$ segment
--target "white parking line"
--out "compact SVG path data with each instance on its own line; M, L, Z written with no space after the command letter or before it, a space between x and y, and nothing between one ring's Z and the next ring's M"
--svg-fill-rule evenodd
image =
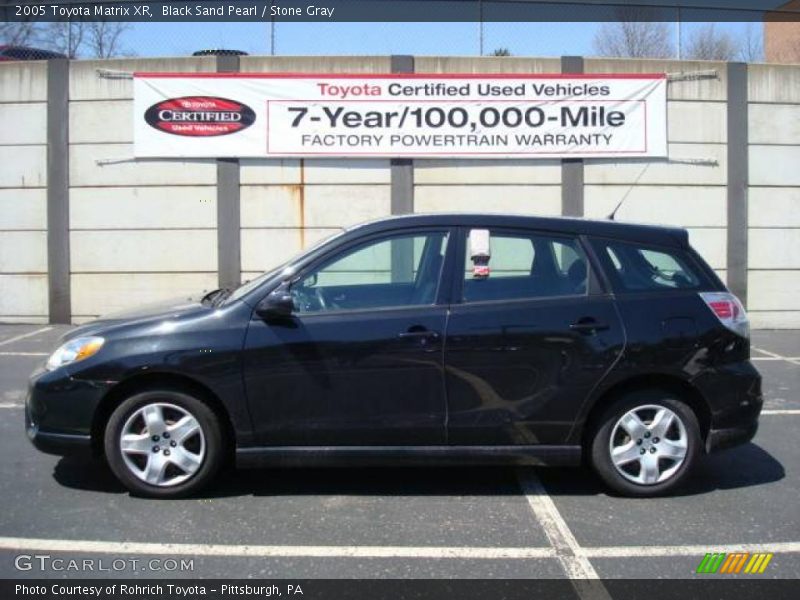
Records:
M36 352L0 352L0 356L48 356L48 353Z
M77 553L239 557L385 558L421 558L480 559L484 560L509 559L558 558L558 550L552 547L491 547L381 546L316 546L153 543L8 537L0 537L0 550L20 550ZM578 547L574 549L580 558L588 563L588 558L621 558L643 556L651 557L704 555L709 552L766 552L791 554L800 553L800 542L779 542L775 543L708 545Z
M766 355L766 356L776 360L780 360L783 361L800 366L800 359L795 357L786 357L776 353L760 348L751 345L751 349Z
M536 519L541 526L555 551L556 557L573 585L579 597L583 599L602 600L611 600L611 597L587 557L580 554L581 548L566 522L536 475L531 469L518 470L518 481Z
M241 557L306 557L329 558L403 558L504 559L554 558L555 550L549 547L528 548L458 547L365 546L300 546L278 545L248 545L147 543L0 537L0 549L67 552L162 555L220 556Z
M5 340L0 341L0 346L6 345L25 338L29 337L52 330L52 327L45 327L40 329L13 337Z
M722 553L744 552L757 553L761 552L784 553L800 553L800 542L779 542L777 543L758 544L696 545L672 546L633 546L611 547L591 547L583 548L579 551L585 556L597 558L617 558L647 556L652 557L675 556L686 556L703 555L709 552Z
M22 408L22 404L12 403L8 403L2 402L4 403L0 403L0 408Z

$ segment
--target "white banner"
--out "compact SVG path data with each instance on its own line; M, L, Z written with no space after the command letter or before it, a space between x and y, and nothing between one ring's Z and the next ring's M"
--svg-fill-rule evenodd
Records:
M136 157L460 157L464 158L667 157L666 78L664 74L560 75L444 75L216 74L135 73L134 81L134 136Z

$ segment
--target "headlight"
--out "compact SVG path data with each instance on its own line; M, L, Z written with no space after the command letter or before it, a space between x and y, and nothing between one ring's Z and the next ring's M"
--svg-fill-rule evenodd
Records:
M69 341L60 347L51 355L46 364L47 370L52 370L65 365L85 359L95 354L100 350L104 343L104 338L100 337L80 337Z

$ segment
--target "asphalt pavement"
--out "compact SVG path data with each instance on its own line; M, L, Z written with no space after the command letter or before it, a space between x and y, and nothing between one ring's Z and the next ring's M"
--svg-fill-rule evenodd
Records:
M190 500L160 501L132 497L117 483L104 463L61 458L40 454L28 443L23 426L23 406L27 376L45 358L66 327L34 325L0 325L0 566L0 577L337 578L691 578L706 552L768 552L774 555L764 573L748 577L800 578L800 443L800 331L757 331L753 333L754 362L764 376L766 402L760 428L753 443L703 458L686 486L676 495L655 499L631 499L612 496L588 469L442 468L330 469L274 469L225 473L204 495Z

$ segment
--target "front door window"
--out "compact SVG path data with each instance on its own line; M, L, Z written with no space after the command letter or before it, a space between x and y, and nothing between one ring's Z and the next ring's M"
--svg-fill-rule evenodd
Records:
M427 305L435 303L447 242L447 233L443 231L433 231L394 236L370 241L348 250L307 274L290 288L298 314L348 310L377 309Z

